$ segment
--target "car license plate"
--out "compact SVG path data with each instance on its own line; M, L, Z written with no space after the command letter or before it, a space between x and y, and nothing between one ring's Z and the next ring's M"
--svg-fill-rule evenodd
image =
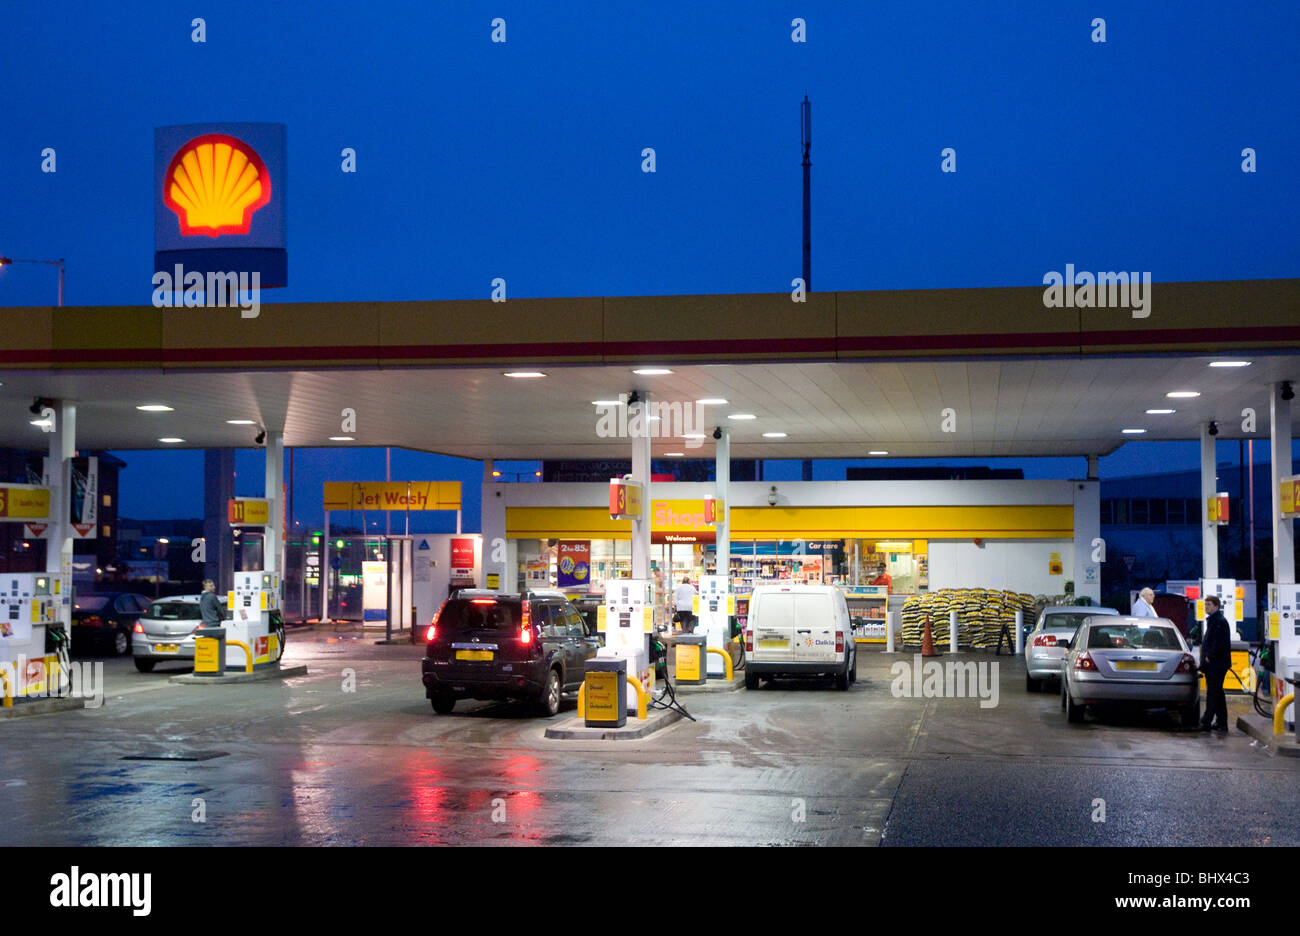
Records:
M175 653L179 651L179 646L175 644L154 644L154 652L163 653Z
M759 641L759 646L762 648L784 648L788 646L788 641L784 639L763 639Z
M1142 671L1154 671L1158 669L1158 664L1153 661L1119 661L1115 664L1117 670Z
M494 651L489 651L459 650L455 652L457 661L492 661L494 658Z

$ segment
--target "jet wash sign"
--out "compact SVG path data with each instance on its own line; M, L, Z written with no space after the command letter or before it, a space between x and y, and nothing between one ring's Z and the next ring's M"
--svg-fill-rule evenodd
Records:
M154 130L155 287L173 290L204 290L211 305L215 285L238 284L243 288L287 286L286 199L286 127L282 124L256 123L222 123L161 127Z

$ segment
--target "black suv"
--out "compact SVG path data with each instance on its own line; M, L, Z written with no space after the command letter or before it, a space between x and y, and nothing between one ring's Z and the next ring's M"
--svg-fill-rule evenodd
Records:
M450 714L458 699L519 699L537 702L548 717L558 713L562 691L576 691L584 680L586 660L595 656L600 642L589 633L578 610L560 592L532 591L517 595L465 589L446 600L425 632L426 655L422 662L423 682L435 713Z

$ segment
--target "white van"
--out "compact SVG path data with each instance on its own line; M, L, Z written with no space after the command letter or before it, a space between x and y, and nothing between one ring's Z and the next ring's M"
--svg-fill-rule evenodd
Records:
M759 678L780 675L834 675L838 689L847 690L856 679L856 645L851 634L851 622L844 594L836 586L779 584L757 586L750 599L745 636L746 663L745 672L747 689L758 689Z

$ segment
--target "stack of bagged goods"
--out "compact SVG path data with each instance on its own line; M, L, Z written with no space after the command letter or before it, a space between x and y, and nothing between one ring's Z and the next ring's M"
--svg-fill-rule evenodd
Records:
M909 598L902 608L903 644L907 647L921 646L926 618L930 619L933 638L936 644L948 645L950 612L957 611L959 645L973 649L995 649L1002 626L1007 625L1013 632L1016 610L1022 611L1026 620L1030 619L1035 597L1027 594L993 589L970 588L966 589L948 589Z

